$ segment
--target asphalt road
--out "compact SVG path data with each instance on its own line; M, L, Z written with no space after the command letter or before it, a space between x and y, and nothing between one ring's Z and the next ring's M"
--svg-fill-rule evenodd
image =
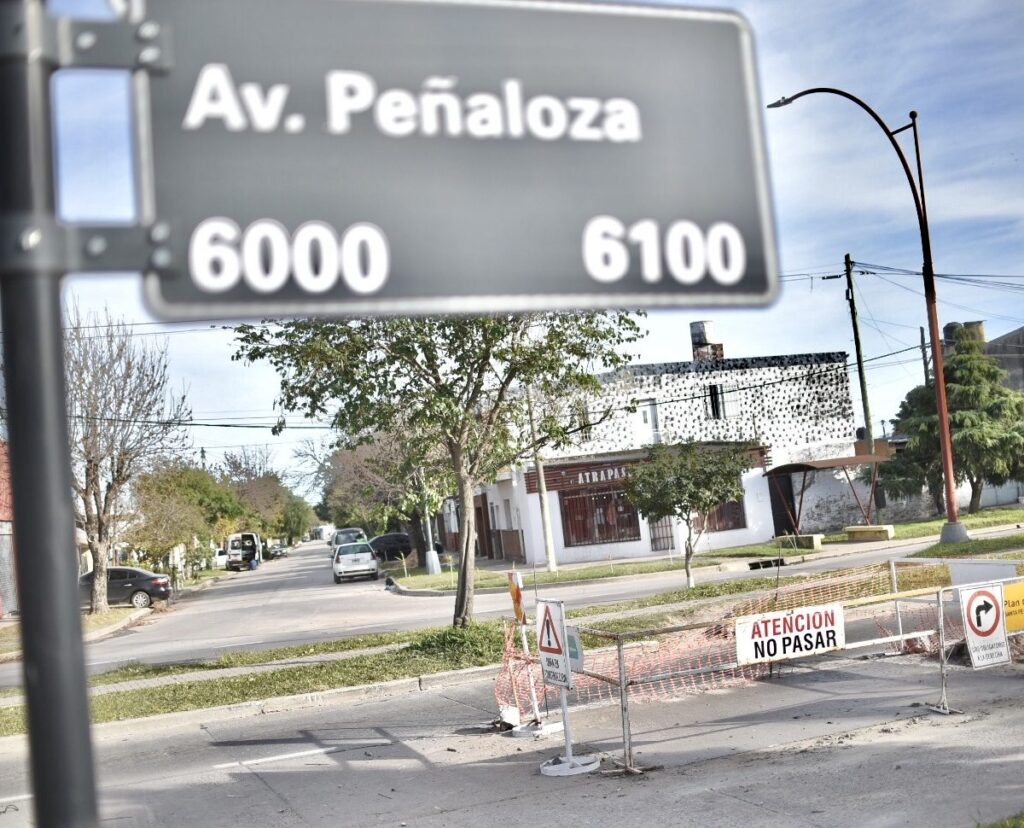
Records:
M1020 749L1014 736L1022 724L1019 665L976 671L956 667L950 677L951 700L965 715L937 716L925 706L937 698L939 682L935 660L906 656L887 659L823 658L784 667L774 679L679 699L630 706L636 762L654 769L639 778L597 773L565 779L541 777L539 765L562 752L559 740L512 739L489 728L495 706L492 680L377 700L327 699L315 707L243 714L209 711L97 726L93 729L102 824L134 826L180 825L304 828L308 826L505 826L563 824L578 826L649 826L858 828L908 825L971 826L1005 817L1021 810ZM0 739L0 827L34 825L24 738ZM621 754L620 709L615 704L571 710L575 752L604 754L606 771Z
M153 664L177 663L213 658L229 650L274 648L391 630L420 628L448 623L452 617L453 597L403 597L385 590L383 580L334 584L327 547L320 541L301 545L288 558L266 563L254 572L226 573L217 583L182 600L166 610L157 611L144 622L113 636L85 645L89 672L102 672L132 661ZM547 589L541 595L564 600L571 608L635 598L682 586L682 577L663 573ZM806 573L878 562L905 555L927 544L861 552L784 568L784 574ZM511 614L508 593L475 596L475 617L484 618ZM697 582L764 575L774 571L732 572L696 569ZM0 687L20 686L22 680L20 663L0 664ZM535 596L527 589L527 607L531 607Z

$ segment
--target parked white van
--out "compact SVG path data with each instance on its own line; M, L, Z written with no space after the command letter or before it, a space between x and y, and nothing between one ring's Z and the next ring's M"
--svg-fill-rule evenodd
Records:
M246 532L231 534L225 542L226 560L226 570L240 571L251 568L254 560L257 564L263 560L261 537L256 533Z

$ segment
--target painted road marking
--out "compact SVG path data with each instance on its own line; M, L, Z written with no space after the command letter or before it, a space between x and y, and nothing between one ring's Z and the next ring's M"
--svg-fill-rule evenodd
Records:
M245 767L310 756L331 754L354 746L367 747L392 745L393 741L385 739L351 739L327 748L319 748L248 760L241 760L214 765L212 769L224 769L236 767Z

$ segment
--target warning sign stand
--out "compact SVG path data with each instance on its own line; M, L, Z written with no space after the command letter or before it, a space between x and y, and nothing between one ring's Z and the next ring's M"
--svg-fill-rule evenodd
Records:
M542 774L548 776L568 776L584 774L600 768L600 757L592 755L573 756L568 707L567 692L572 686L572 672L566 643L568 639L565 624L563 603L559 601L537 601L537 636L543 675L545 683L553 684L560 687L560 699L565 740L565 754L544 762L540 768Z
M519 627L521 648L525 656L532 715L532 720L513 726L511 732L514 737L525 737L540 738L562 732L563 728L562 722L544 722L540 711L536 693L532 661L527 636L527 626L528 620L523 603L523 585L521 573L517 571L509 571L508 576L510 592L517 623Z

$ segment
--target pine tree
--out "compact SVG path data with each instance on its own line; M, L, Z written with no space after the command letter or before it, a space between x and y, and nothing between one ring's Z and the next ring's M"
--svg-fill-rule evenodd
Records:
M1001 485L1021 474L1021 459L1024 454L1024 395L1003 385L1007 374L992 357L985 354L982 343L965 329L960 329L956 334L955 352L947 361L945 373L954 461L957 476L969 483L971 488L970 514L979 511L984 484Z

